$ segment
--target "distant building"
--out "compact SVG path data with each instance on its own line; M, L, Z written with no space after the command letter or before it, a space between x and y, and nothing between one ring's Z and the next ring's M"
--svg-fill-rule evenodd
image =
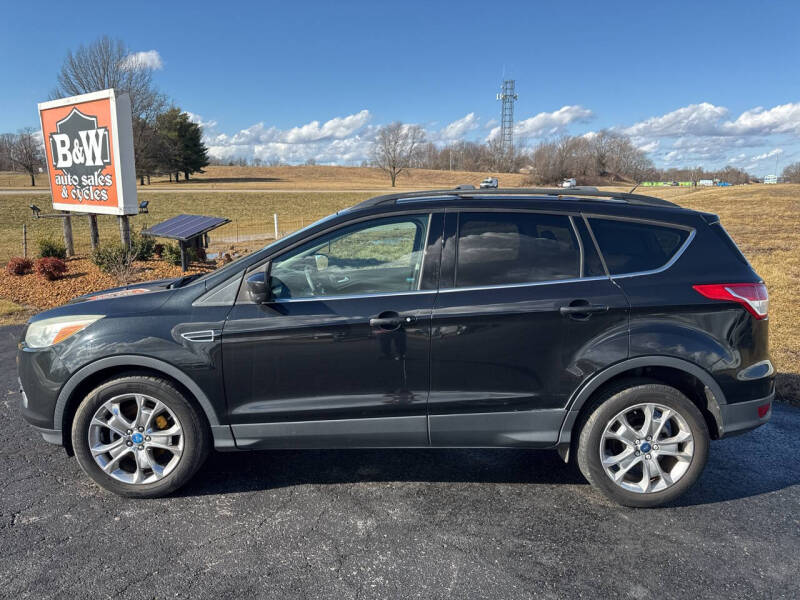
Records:
M764 178L763 183L768 184L777 184L778 182L778 176L774 174L770 174L772 175L766 175Z
M698 180L697 185L700 186L709 186L709 187L714 185L714 181L711 179L700 179L702 180Z

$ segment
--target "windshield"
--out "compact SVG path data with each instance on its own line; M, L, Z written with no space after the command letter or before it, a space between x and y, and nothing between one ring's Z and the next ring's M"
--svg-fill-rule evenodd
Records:
M300 236L305 232L310 229L335 217L345 211L339 211L323 218L307 226L277 240L256 251L261 252L268 249L278 243L293 239ZM233 271L239 264L243 258L253 256L253 253L248 253L238 257L230 263L213 271L207 273L190 281L194 284L203 281L212 276Z

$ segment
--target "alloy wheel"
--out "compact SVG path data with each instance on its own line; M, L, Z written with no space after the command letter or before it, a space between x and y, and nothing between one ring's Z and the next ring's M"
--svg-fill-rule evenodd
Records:
M627 408L616 415L607 425L602 434L599 451L602 466L609 478L618 486L629 491L643 494L662 491L672 486L686 474L694 455L694 439L690 428L685 418L675 410L656 403L642 403Z
M119 481L130 484L144 484L156 482L174 470L180 460L184 450L184 434L181 424L174 412L158 399L145 394L129 393L112 397L97 409L89 425L88 432L89 450L97 465L109 476Z

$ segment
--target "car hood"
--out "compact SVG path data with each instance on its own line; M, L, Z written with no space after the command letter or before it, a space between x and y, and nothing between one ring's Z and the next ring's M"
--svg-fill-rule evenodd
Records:
M136 283L102 290L79 296L70 300L67 304L72 304L90 301L109 300L167 290L170 286L180 278L170 278Z

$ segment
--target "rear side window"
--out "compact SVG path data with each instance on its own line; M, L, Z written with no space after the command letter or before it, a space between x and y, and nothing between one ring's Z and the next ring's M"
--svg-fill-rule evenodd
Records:
M530 283L580 277L580 249L569 220L568 216L527 213L489 213L460 213L459 220L456 283L457 287Z
M689 231L672 227L636 222L594 218L589 218L590 224L611 275L615 275L654 270L663 267L679 250L689 235Z

